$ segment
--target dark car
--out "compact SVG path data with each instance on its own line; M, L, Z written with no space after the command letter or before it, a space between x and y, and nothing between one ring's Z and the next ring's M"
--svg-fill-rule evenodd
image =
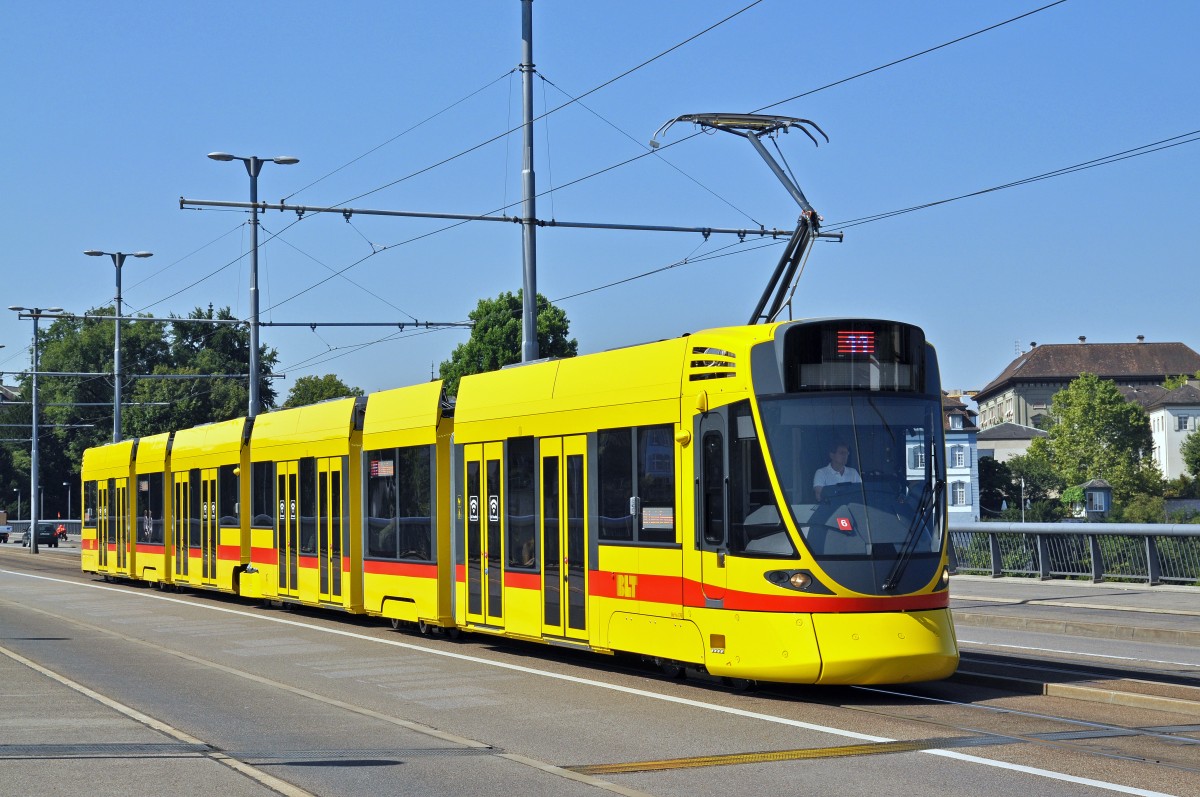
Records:
M58 537L53 526L48 523L39 523L37 526L37 542L39 546L58 547ZM26 531L23 535L22 540L22 545L26 547L30 546L30 532Z

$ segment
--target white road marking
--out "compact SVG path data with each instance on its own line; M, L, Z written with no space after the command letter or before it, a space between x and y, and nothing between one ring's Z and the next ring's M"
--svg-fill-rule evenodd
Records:
M345 630L311 625L291 619L261 616L250 612L149 593L134 593L120 588L5 570L0 570L4 574L113 592L132 597L164 601L231 615L304 628L309 630L448 658L637 696L771 723L801 728L840 737L872 742L894 742L899 740L876 736L680 697L543 670L449 651L441 651L402 641L383 639ZM924 749L917 752L984 766L1027 774L1052 780L1088 786L1103 790L1140 797L1177 797L1165 793L1118 784L946 750Z
M1173 666L1200 668L1200 664L1194 663L1147 659L1134 657L1117 656L1113 655L1032 647L1027 646L975 641L959 638L959 644L963 644L1037 652L1068 655L1144 663L1148 663Z

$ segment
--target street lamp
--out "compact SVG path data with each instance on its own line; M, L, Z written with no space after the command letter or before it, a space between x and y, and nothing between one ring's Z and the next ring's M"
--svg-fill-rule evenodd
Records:
M68 515L67 520L70 521L71 509L71 493L70 482L63 482L63 485L66 489L68 501Z
M16 520L19 521L21 512L21 496L19 488L15 488L13 490L17 497L17 503L18 503Z
M248 417L255 418L260 410L259 368L259 301L258 278L258 177L264 163L268 161L282 165L298 164L299 159L291 156L279 156L268 159L261 159L255 156L243 157L221 152L208 153L210 159L221 161L239 160L243 162L250 177L251 197L251 263L250 286L250 338L249 371L249 404Z
M124 261L129 254L120 252L104 252L97 250L87 250L83 253L88 256L110 256L115 267L116 279L114 350L114 403L113 442L119 442L121 438L121 374L120 341L122 307L121 284L121 272ZM151 257L152 253L145 251L131 253L132 257L143 258Z
M31 318L33 322L31 413L31 470L30 549L33 554L38 554L37 535L38 510L37 499L40 491L39 480L39 416L38 383L39 356L38 331L39 319L45 314L55 314L63 312L61 307L43 308L32 308L20 306L10 306L9 309L18 313L19 318Z

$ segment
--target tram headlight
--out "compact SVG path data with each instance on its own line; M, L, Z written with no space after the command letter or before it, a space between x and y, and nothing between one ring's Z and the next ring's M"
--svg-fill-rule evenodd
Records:
M949 584L950 572L948 567L944 567L942 571L941 576L939 582L939 588L947 588Z
M796 572L791 575L789 579L789 583L794 589L804 590L812 583L812 579L809 574L801 572Z

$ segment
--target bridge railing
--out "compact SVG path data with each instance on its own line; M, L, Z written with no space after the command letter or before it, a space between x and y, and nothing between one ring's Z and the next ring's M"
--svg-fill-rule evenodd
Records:
M1174 584L1200 587L1200 524L1019 523L1005 522L971 523L952 522L949 527L951 572L1000 576L1024 576L1044 579L1061 578L1089 578L1095 582L1110 580L1137 581L1152 584Z

